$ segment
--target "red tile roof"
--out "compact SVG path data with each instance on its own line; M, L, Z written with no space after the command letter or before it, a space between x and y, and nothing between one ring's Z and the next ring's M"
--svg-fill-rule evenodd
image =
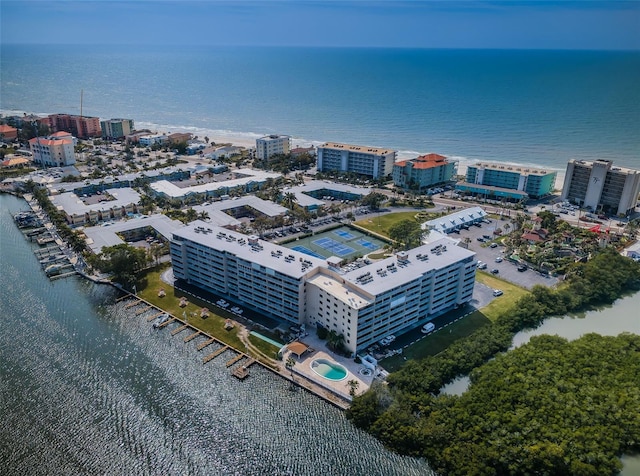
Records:
M414 169L426 169L434 167L441 166L446 164L446 157L433 153L420 156L414 159L397 162L395 165L402 166L406 166L410 162L412 163Z

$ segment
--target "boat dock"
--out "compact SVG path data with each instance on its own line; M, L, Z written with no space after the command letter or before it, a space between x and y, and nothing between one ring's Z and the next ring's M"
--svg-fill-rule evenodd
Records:
M179 324L171 330L171 336L176 335L189 327L194 331L183 337L183 342L187 343L201 336L205 338L195 346L198 352L215 343L217 348L202 358L202 365L206 364L229 350L236 354L224 363L231 376L241 381L250 376L250 367L257 364L263 368L272 372L300 387L304 388L332 405L344 410L349 407L350 401L334 393L328 392L307 378L299 379L294 379L279 366L263 362L257 358L235 348L199 329L195 325L187 323L186 316L182 319L172 315L149 302L131 293L127 293L115 301L119 302L129 298L134 300L123 304L124 309L132 309L136 306L144 305L142 312L134 312L130 314L143 315L149 323L166 313L168 320L153 327L160 329L170 325L174 321ZM150 312L149 316L145 316L145 312ZM155 312L148 311L153 308Z
M227 350L230 349L229 346L225 345L224 346L218 349L212 353L208 355L203 358L203 364L205 364L221 354Z
M156 313L151 315L147 317L147 322L150 322L155 319L159 317L165 313L161 311L161 312Z
M168 325L172 322L178 319L174 316L173 315L170 319L165 322L160 324L158 327L158 328L162 328L167 326Z
M177 328L172 330L171 333L172 336L177 334L191 326L187 325L189 324L183 324L183 325Z
M217 341L215 338L211 338L211 339L197 345L197 349L198 351L203 349L209 345Z
M148 305L143 308L139 310L136 310L136 316L140 315L149 310L153 307Z
M238 355L226 362L226 367L229 367L236 363L247 355L240 353Z
M200 335L201 332L198 329L197 331L190 335L184 338L183 341L186 343L190 341Z
M243 380L247 377L249 376L249 367L258 361L254 360L256 359L250 358L244 365L240 366L239 366L232 371L232 375L239 379L239 380Z

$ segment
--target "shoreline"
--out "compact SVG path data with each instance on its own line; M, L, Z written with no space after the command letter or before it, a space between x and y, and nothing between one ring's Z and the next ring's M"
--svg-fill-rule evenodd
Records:
M276 132L274 131L261 133L216 129L195 126L163 124L151 121L134 119L135 129L148 129L155 133L162 133L166 134L179 132L190 133L199 138L209 137L209 142L226 143L247 148L255 148L257 139ZM465 175L467 166L481 162L501 163L524 168L528 167L553 171L558 173L555 184L555 189L560 190L563 184L566 167L560 168L549 165L522 162L517 162L488 157L479 159L466 157L454 154L447 154L433 150L419 151L397 147L397 161L411 159L430 153L437 153L458 162L458 175ZM317 146L331 141L303 138L291 136L291 148ZM36 112L9 109L0 109L0 116L30 114L43 117L53 113ZM363 144L368 146L387 147L383 144ZM287 134L287 131L280 131L279 134ZM356 139L350 143L359 144Z

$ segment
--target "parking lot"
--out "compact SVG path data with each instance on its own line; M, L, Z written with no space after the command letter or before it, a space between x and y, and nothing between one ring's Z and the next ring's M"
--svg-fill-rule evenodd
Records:
M463 229L456 233L449 234L450 238L463 240L466 237L470 238L469 249L476 252L476 256L479 261L487 264L487 268L482 271L489 272L493 270L497 270L496 276L525 288L530 289L537 284L541 284L547 286L552 286L558 283L557 278L541 274L531 269L524 271L518 271L518 265L511 262L504 256L504 246L498 245L492 248L490 244L496 237L492 234L496 229L502 226L503 222L493 219L487 219L490 223L482 223L480 227L476 226L470 226L468 230ZM484 239L484 235L491 237L490 241L479 242L478 238Z

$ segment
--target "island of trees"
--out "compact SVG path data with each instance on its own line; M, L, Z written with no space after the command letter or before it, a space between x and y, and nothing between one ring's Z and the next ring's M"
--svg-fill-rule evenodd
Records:
M388 377L388 385L373 385L369 391L355 399L347 414L355 425L368 431L399 453L425 457L438 472L454 475L481 474L492 475L507 474L592 475L615 474L620 468L619 454L640 451L640 336L603 337L590 335L571 343L556 337L539 337L516 351L500 354L508 349L516 332L538 326L546 317L589 308L593 305L612 302L625 292L640 287L640 265L610 249L604 249L589 262L573 264L568 270L566 282L557 289L539 286L520 299L492 325L482 327L472 335L455 343L438 355L407 363L402 369ZM469 374L472 386L460 397L439 394L441 387L456 377Z

